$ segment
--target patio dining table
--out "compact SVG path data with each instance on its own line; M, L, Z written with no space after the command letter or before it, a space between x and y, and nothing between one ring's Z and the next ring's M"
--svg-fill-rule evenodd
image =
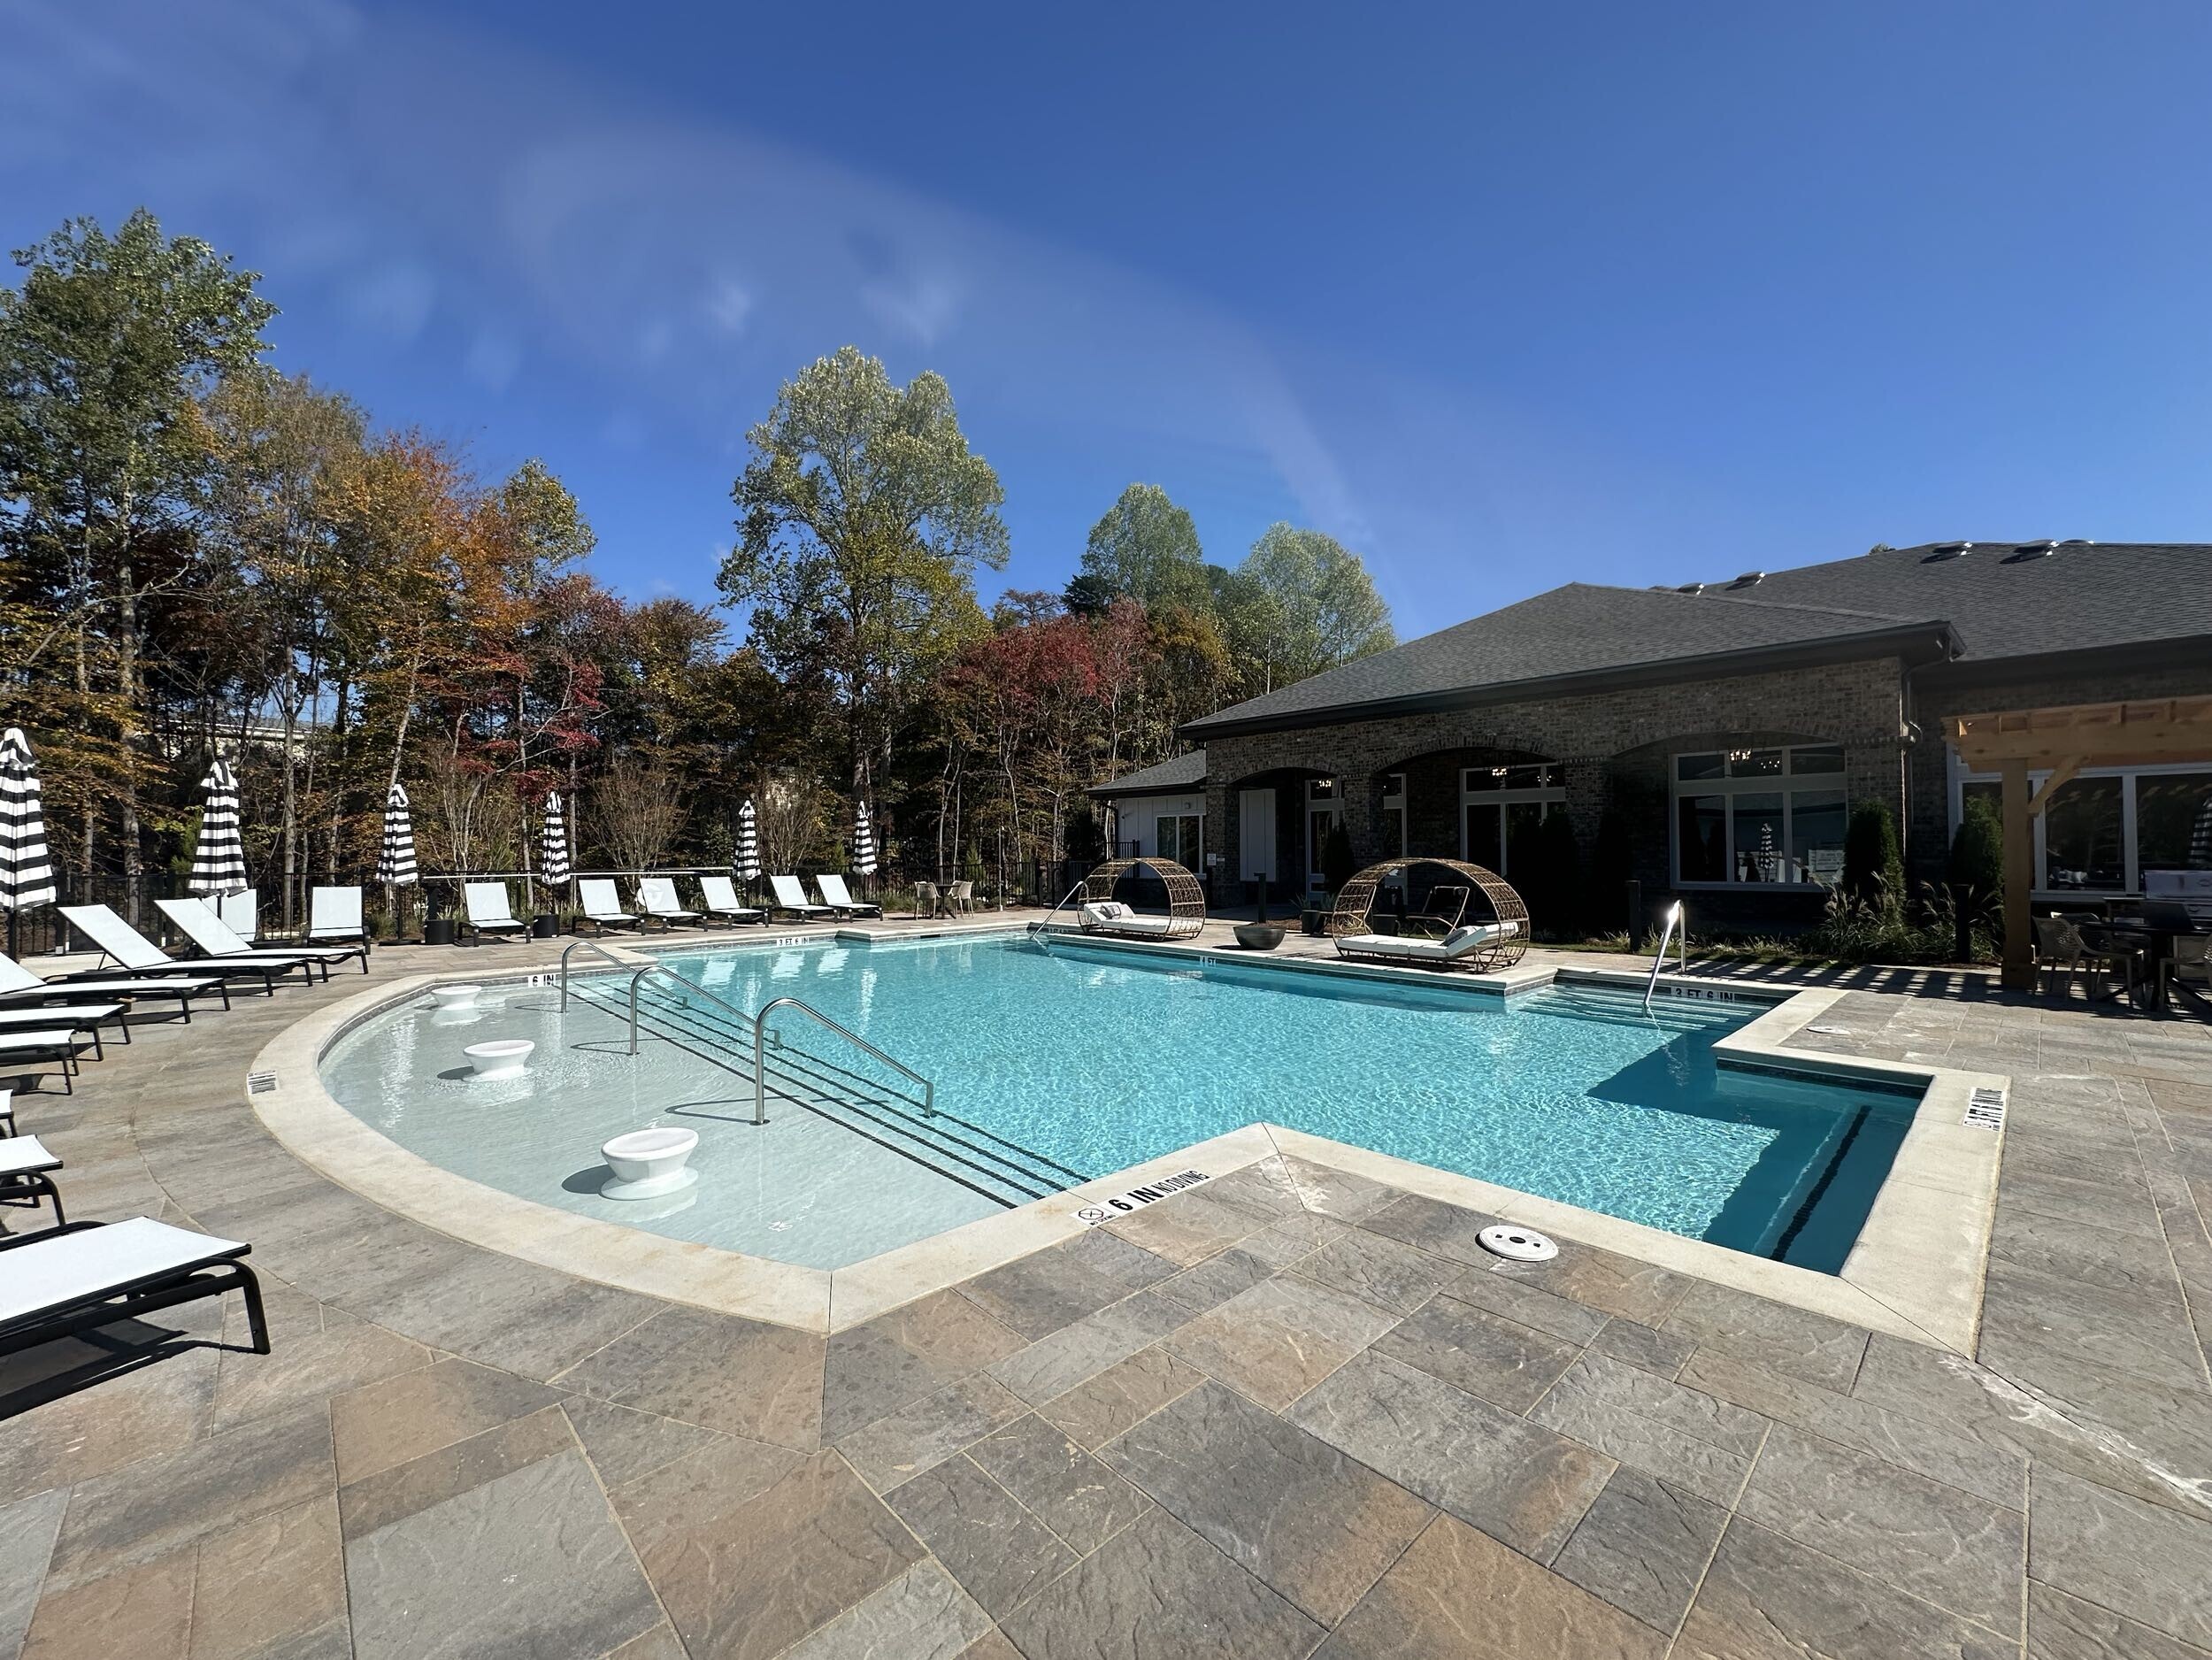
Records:
M2203 930L2138 917L2118 917L2101 924L2083 925L2081 931L2085 940L2093 934L2104 935L2116 944L2130 944L2143 952L2147 984L2143 1008L2151 1012L2163 1011L2168 1003L2162 964L2173 957L2176 938Z

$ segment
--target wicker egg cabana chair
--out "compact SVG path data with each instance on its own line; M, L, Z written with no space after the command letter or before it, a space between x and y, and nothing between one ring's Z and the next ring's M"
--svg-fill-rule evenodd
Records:
M1522 958L1529 944L1530 926L1527 909L1518 892L1496 873L1479 865L1450 859L1410 857L1386 861L1358 872L1342 888L1326 926L1340 956L1486 973L1514 965ZM1394 874L1417 865L1434 866L1462 878L1471 890L1459 925L1440 939L1372 934L1366 921L1380 883Z
M1098 865L1087 876L1079 914L1083 932L1153 940L1179 940L1194 936L1202 931L1206 918L1205 891L1197 878L1181 865L1161 857L1115 859ZM1171 909L1167 917L1139 913L1112 899L1118 882L1141 867L1149 871L1165 884Z

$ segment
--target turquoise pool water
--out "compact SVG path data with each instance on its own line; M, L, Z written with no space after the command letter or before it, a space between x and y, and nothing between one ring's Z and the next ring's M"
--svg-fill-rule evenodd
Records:
M970 1158L918 1155L895 1109L863 1115L775 1101L767 1127L750 1125L751 1082L713 1063L716 1011L660 977L644 982L649 1035L637 1058L626 1054L617 976L597 976L564 1014L549 988L496 988L472 1018L406 1008L354 1029L325 1058L325 1080L336 1099L405 1146L460 1173L541 1203L789 1261L833 1267L996 1210L1024 1194L992 1179L1006 1166L1066 1186L1263 1119L1754 1253L1833 1272L1847 1255L1910 1120L1913 1098L1716 1065L1712 1044L1759 1012L1748 1004L1670 1003L1643 1013L1633 995L1555 988L1504 1000L1448 983L1401 985L1255 964L1168 958L1076 943L976 936L885 943L701 949L661 957L678 974L749 1013L778 996L797 996L929 1078ZM598 1197L600 1141L653 1121L698 1128L700 1184L675 1200L628 1205ZM846 1068L856 1097L912 1087L787 1009L771 1018L787 1049L779 1062L833 1080ZM533 1037L540 1049L522 1080L488 1082L466 1076L461 1046L492 1036Z

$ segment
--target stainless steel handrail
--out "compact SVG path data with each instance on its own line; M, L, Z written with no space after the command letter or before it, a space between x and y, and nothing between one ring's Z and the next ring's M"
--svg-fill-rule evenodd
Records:
M1077 884L1048 911L1046 917L1031 922L1026 930L1033 936L1044 933L1048 927L1055 914L1087 888L1087 878Z
M1682 903L1678 901L1670 905L1663 934L1647 981L1643 999L1643 1008L1648 1010L1659 975L1663 969L1669 939L1676 939L1678 954L1678 969L1686 973L1686 931Z
M607 961L618 968L627 968L631 964L626 959L618 956L594 940L579 938L572 941L563 951L559 963L560 1010L565 1011L568 1003L569 958L576 949L590 948Z
M706 990L695 982L689 980L664 964L654 961L641 966L631 975L628 988L628 1053L634 1057L639 1052L639 987L643 979L654 973L662 973L677 980L687 996L695 995L736 1017L741 1022L748 1018L741 1008Z
M920 1085L924 1092L923 1110L926 1117L935 1117L933 1082L800 999L785 995L770 1001L751 1018L754 1028L755 1125L765 1124L764 1034L767 1017L779 1007L792 1006L905 1077Z

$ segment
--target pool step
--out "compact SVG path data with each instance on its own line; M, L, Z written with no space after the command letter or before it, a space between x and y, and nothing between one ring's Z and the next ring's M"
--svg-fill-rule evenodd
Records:
M785 1041L768 1049L764 1060L765 1080L772 1093L1009 1208L1071 1187L1087 1177L948 1112L926 1115L920 1103L887 1086ZM751 1085L751 1030L710 1004L686 1003L677 988L648 984L638 1005L640 1032L673 1044ZM589 980L572 983L570 995L627 1025L627 1004L614 995L593 993Z

